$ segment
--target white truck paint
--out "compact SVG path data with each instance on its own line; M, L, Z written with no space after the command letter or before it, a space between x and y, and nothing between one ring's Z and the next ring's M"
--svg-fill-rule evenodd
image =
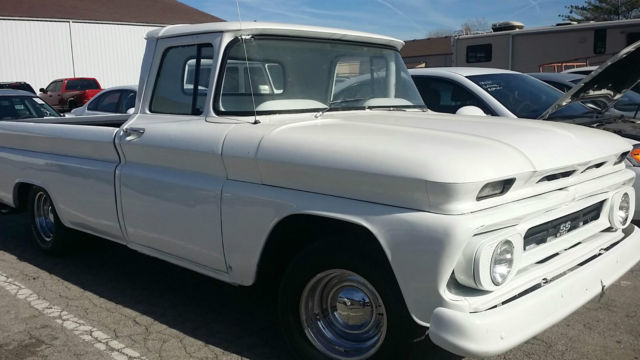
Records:
M403 42L382 36L333 29L276 24L226 23L172 26L149 33L134 115L130 116L99 116L0 123L0 202L13 207L30 207L26 192L49 194L53 207L44 207L50 222L117 241L139 251L234 284L252 286L261 272L308 260L307 265L285 273L281 293L281 320L295 351L306 356L354 359L400 353L412 338L388 340L386 331L418 325L429 327L429 335L436 344L459 355L485 356L503 352L521 343L568 315L626 272L640 259L640 231L629 223L634 207L633 173L620 161L631 147L621 138L601 131L565 124L437 114L410 105L412 89L397 89L407 71L393 60ZM383 51L370 59L386 64L385 96L358 100L357 108L311 109L319 99L277 98L257 104L256 112L229 114L220 110L226 57L239 43L256 39L351 47L355 54ZM210 77L163 102L178 101L183 95L204 97L201 115L175 115L151 111L157 77L166 49L205 43L212 46ZM359 337L346 346L332 342L315 326L322 318L303 320L305 298L325 272L305 278L289 309L286 289L298 289L295 274L313 266L322 269L323 260L331 264L331 275L347 275L329 305L336 326L353 330ZM487 258L503 239L512 242L513 269L502 286L488 284ZM496 181L503 185L502 194L478 200L481 189ZM540 243L527 243L527 233L543 226L549 233ZM288 75L282 94L271 91L268 96L288 96L300 80ZM336 79L338 58L315 67ZM630 196L629 214L619 221L622 195ZM340 229L341 244L321 236L328 229ZM577 229L569 232L568 217L583 213ZM322 249L326 255L314 259L304 249ZM295 73L292 63L281 60L285 75ZM351 231L369 233L363 246ZM353 269L375 269L370 279ZM353 264L338 259L346 250ZM380 249L383 261L367 255ZM359 244L363 251L352 253L350 243ZM272 111L280 106L291 106L288 111ZM174 69L180 79L186 79L181 69ZM385 282L376 277L381 273L389 276ZM547 224L562 219L562 227ZM323 249L324 240L336 249ZM269 262L271 253L281 262ZM591 215L582 212L597 207Z

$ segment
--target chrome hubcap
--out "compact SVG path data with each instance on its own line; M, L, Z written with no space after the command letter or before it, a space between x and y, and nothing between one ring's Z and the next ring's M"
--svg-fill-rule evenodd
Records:
M48 242L52 240L54 235L54 223L55 225L54 209L48 195L43 192L38 192L35 198L34 209L34 215L36 228L42 239Z
M336 359L347 359L351 360L368 358L379 348L385 338L387 322L385 309L380 297L372 285L363 278L352 272L346 270L334 269L318 274L306 286L300 299L300 316L303 328L307 336L316 348L326 355Z

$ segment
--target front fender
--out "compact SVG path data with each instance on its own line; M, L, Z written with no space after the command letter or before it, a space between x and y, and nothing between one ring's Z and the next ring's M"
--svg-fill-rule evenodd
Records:
M271 231L283 219L292 215L313 215L340 220L362 226L371 232L379 242L388 259L410 312L420 324L427 325L433 310L442 305L444 289L468 236L454 233L460 231L451 216L441 215L319 194L243 182L229 181L224 185L222 200L222 225L225 255L229 269L230 282L250 286L255 280L261 255Z

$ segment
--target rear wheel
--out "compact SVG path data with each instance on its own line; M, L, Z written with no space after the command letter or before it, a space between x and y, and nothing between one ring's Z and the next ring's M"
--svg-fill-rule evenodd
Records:
M35 243L42 250L49 253L59 254L67 247L72 231L63 225L58 216L50 196L44 189L35 186L30 190L28 203L30 220L30 225Z
M355 360L364 359L403 359L407 357L413 340L426 332L424 328L418 326L409 315L394 276L384 256L375 251L367 251L366 247L355 247L351 249L342 242L331 242L313 244L295 258L285 274L280 288L279 315L282 329L289 344L298 358Z

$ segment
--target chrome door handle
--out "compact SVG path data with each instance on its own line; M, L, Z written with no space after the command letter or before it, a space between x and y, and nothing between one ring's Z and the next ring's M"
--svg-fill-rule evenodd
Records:
M133 140L139 138L145 133L145 129L143 128L128 127L123 129L123 133L124 133L126 137L125 140Z

